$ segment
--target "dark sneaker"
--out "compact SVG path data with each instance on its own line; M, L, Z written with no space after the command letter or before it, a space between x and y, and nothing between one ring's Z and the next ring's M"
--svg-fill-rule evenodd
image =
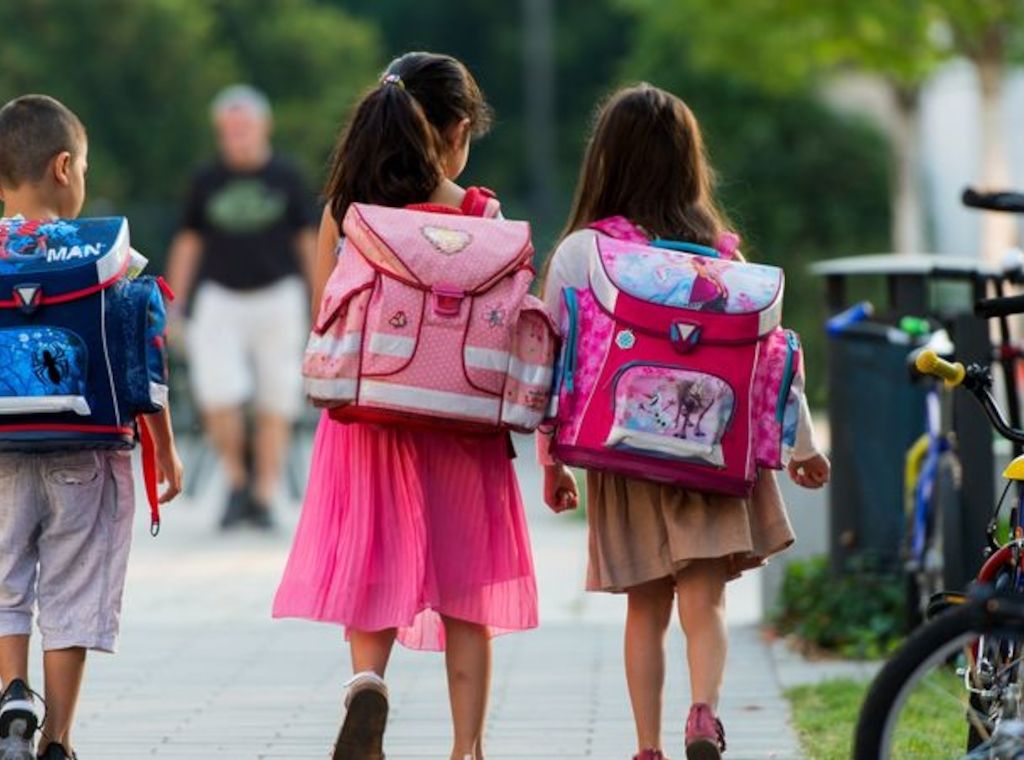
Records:
M55 743L51 743L43 754L39 755L38 760L77 760L77 756L73 751L69 753L61 744Z
M259 529L268 531L275 529L275 522L273 517L272 510L270 506L255 498L251 498L248 507L247 519L253 526Z
M650 749L646 749L634 756L633 760L667 760L660 750Z
M356 674L348 683L349 690L346 700L346 715L335 744L332 760L384 760L383 738L388 716L388 690L383 680L373 672Z
M0 760L34 760L34 741L39 722L34 693L22 680L18 679L11 682L0 696Z
M220 523L220 527L225 530L233 527L237 525L247 518L250 508L250 497L249 492L245 489L233 489L229 495L223 516Z
M722 723L707 704L699 703L691 707L686 726L685 739L687 760L721 760L722 756L726 749L725 734Z

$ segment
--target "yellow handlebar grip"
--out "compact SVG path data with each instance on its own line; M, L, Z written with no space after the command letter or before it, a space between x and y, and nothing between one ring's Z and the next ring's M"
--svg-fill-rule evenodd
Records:
M963 382L965 375L965 369L962 363L951 363L942 359L932 350L926 349L917 356L915 363L917 370L923 374L929 375L943 379L948 387L957 387Z

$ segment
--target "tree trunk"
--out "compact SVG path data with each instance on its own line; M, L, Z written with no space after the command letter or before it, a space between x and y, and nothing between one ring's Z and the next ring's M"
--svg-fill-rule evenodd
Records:
M920 137L920 88L910 89L893 85L893 93L896 110L896 119L893 137L893 146L895 169L892 180L891 200L892 208L892 243L894 252L911 253L922 252L924 248L923 191L921 180L919 143Z
M982 158L979 181L982 188L990 191L1010 189L1011 178L1002 106L1005 63L998 47L994 46L975 60L979 80L980 98L980 114ZM1017 244L1018 234L1016 217L1012 214L985 212L982 217L981 248L983 259L989 263L998 264L1006 250Z

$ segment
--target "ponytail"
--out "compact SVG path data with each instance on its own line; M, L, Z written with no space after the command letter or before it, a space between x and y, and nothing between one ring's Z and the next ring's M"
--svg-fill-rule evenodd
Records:
M402 206L421 201L430 196L442 178L442 143L439 133L427 120L422 108L404 87L392 82L383 82L379 87L365 96L339 141L325 193L330 202L332 215L340 226L349 205L354 201L391 206Z
M489 109L473 77L462 63L451 57L426 53L409 53L391 63L378 86L363 97L338 141L324 193L340 229L350 203L357 202L399 207L427 200L445 177L444 160L449 148L443 135L448 128L468 118L474 135L485 132L490 122Z

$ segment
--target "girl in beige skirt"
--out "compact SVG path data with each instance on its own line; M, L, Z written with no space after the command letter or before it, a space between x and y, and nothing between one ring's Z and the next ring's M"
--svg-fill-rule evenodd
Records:
M727 639L724 611L724 584L788 546L795 540L772 472L761 472L751 499L712 495L599 472L587 473L589 544L588 590L627 593L628 607L625 634L625 667L638 738L637 760L662 760L661 714L665 664L665 636L675 602L686 638L693 704L686 725L686 752L688 760L717 760L725 749L724 729L715 715L725 666ZM586 288L595 232L587 227L595 221L620 215L648 235L714 245L729 228L713 197L713 171L707 162L697 121L681 99L647 84L618 91L602 109L585 157L571 217L562 241L549 262L544 295L551 310L558 312L564 287ZM830 464L814 445L807 405L803 399L796 445L788 468L790 477L801 486L818 489L829 480ZM578 489L571 471L548 457L546 437L539 439L545 474L545 500L556 512L577 506Z

